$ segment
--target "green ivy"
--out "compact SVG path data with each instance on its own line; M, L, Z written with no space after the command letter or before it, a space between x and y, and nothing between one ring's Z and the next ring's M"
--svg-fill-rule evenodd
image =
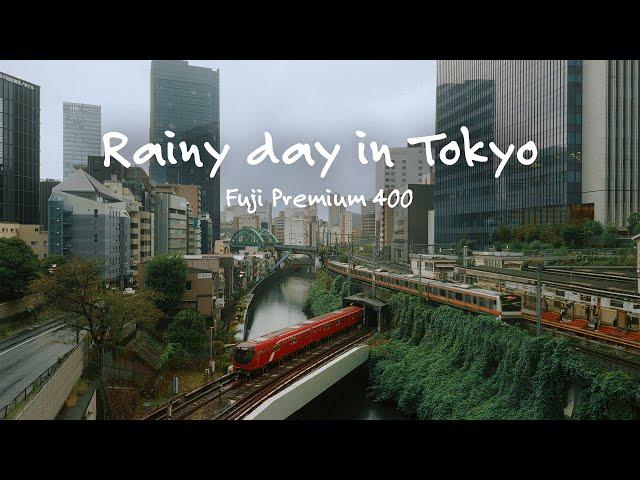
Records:
M358 291L354 283L350 278L346 278L342 276L338 276L333 279L324 271L320 271L317 276L316 280L309 289L303 310L306 314L312 317L323 315L341 308L343 298L354 294Z
M393 402L407 415L423 419L562 419L568 385L578 386L578 396L572 417L584 419L640 419L640 385L638 380L624 373L595 366L580 353L573 350L567 341L549 337L536 337L489 316L480 316L444 306L433 309L420 297L397 293L389 298L390 317L386 342L373 348L371 353L372 371L369 395L376 400ZM324 289L311 287L308 303L313 312L333 307L346 281L335 280L329 293Z

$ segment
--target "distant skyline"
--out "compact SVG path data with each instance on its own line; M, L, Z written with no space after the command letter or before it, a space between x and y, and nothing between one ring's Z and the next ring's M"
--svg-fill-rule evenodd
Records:
M259 188L268 193L276 186L288 194L323 193L325 188L344 194L362 194L370 198L374 193L374 164L364 166L358 163L356 129L367 132L366 142L375 141L394 147L406 146L406 138L435 133L436 61L244 61L188 60L191 64L220 70L221 144L230 144L231 150L222 167L221 186L221 208L225 206L226 188L238 188L241 193L250 193L251 188ZM150 61L0 61L0 71L39 85L41 89L41 178L62 178L63 101L100 105L102 109L102 133L116 130L130 137L124 154L130 159L135 149L149 141L149 103ZM264 141L264 130L273 135L275 154L280 156L287 147L298 142L311 143L318 141L328 146L342 145L338 158L325 178L320 179L321 157L313 169L301 160L294 165L272 164L266 161L260 166L248 166L245 156Z

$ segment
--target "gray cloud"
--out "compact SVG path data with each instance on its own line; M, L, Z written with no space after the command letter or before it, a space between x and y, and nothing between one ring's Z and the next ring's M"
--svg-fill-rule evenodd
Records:
M225 188L238 188L247 194L251 188L261 188L267 193L275 186L288 193L322 193L326 187L336 192L370 195L374 194L374 164L363 166L357 161L357 129L367 132L367 140L394 146L405 146L407 137L434 133L435 93L435 61L234 61L196 60L189 63L220 70L221 140L232 148L222 167L221 194L224 199ZM41 85L41 177L60 178L62 174L62 101L73 101L102 105L103 131L118 131L126 134L130 140L125 152L130 157L135 149L148 141L150 61L0 61L1 71ZM341 145L341 151L326 179L320 179L321 157L315 167L309 167L301 159L296 165L268 164L253 167L246 164L246 155L262 143L265 129L272 134L277 156L293 143L321 141L328 149L337 143Z

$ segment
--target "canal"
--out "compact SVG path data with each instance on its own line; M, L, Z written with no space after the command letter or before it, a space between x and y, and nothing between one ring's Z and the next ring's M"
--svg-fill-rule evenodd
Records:
M288 419L303 420L334 420L400 419L404 418L401 413L389 405L376 403L366 398L366 390L368 383L368 366L365 364L352 372L294 414ZM254 338L308 318L302 310L308 290L315 277L309 270L298 270L286 276L275 279L269 287L253 300L256 302L248 338Z

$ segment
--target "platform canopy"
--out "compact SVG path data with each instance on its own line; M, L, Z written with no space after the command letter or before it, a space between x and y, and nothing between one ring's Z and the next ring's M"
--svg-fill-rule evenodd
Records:
M343 305L350 304L348 303L354 302L367 305L375 309L379 309L385 306L387 304L380 300L365 296L361 294L357 294L347 297L343 298Z

